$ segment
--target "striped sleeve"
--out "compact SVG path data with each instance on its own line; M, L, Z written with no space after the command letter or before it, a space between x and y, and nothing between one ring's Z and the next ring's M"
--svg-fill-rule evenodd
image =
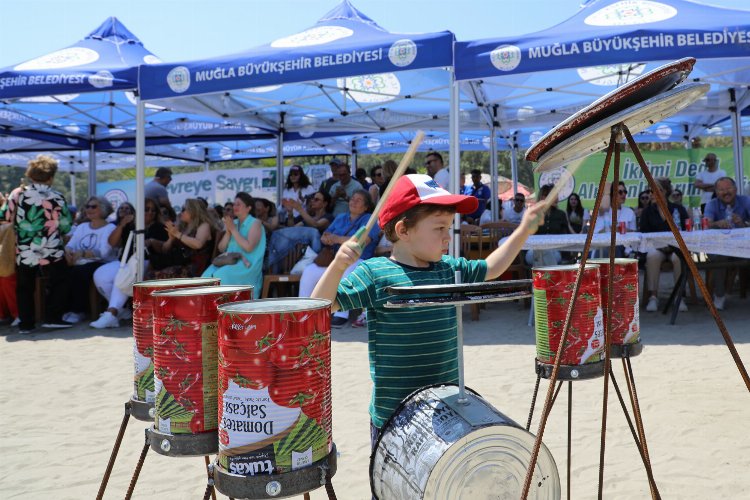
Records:
M346 277L341 280L338 286L336 300L341 310L345 311L362 308L374 307L376 299L374 279L367 262L362 262Z
M487 264L485 260L468 260L462 257L458 258L455 258L448 256L443 257L443 261L447 263L456 271L461 271L461 279L463 283L471 283L482 282L486 280L487 268Z

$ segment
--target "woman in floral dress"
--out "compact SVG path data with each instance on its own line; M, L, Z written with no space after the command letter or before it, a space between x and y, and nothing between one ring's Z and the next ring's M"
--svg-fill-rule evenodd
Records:
M35 326L35 311L34 296L37 276L47 277L45 300L45 319L42 328L67 328L71 325L62 321L67 289L65 282L67 271L62 236L71 231L72 219L64 197L51 187L58 165L52 157L40 155L28 163L26 175L32 184L14 189L0 209L0 221L13 224L17 235L16 248L17 279L16 290L20 322L19 333L31 333Z

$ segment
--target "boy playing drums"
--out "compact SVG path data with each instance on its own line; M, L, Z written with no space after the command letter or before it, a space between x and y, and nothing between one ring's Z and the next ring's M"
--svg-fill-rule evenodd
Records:
M519 226L507 240L484 260L468 260L445 255L448 249L455 212L465 214L475 211L478 203L476 197L450 194L427 175L413 174L399 178L379 215L378 221L386 236L394 244L391 257L372 258L362 262L352 273L342 280L343 271L358 259L361 250L354 239L342 245L312 293L312 297L331 300L333 309L345 310L367 308L370 371L374 386L369 410L371 418L371 434L373 444L380 429L404 399L415 390L436 383L458 383L456 307L450 305L422 308L385 309L386 302L395 297L385 292L387 287L452 284L456 271L460 271L463 283L479 282L495 279L503 273L514 260L528 236L534 233L544 218L544 204L538 204L527 210Z

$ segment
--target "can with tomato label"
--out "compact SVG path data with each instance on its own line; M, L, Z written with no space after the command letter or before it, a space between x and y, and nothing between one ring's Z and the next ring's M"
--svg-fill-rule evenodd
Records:
M215 285L219 284L219 278L184 278L182 279L150 280L138 282L133 285L133 330L134 344L133 348L134 362L134 391L131 399L132 411L133 416L140 420L153 421L153 414L149 414L149 410L153 407L155 400L153 353L153 329L152 292L172 289Z
M217 334L218 306L226 303L246 301L252 298L253 286L212 286L163 291L152 293L154 334L155 430L164 434L197 434L216 430L218 425L217 412L217 357L218 347Z
M710 222L708 218L707 217L703 217L701 220L701 224L702 230L708 230L710 227Z
M329 460L333 447L332 441L330 359L330 301L306 298L268 299L219 306L218 336L218 385L219 453L215 476L217 489L230 497L247 497L247 490L226 490L230 476L261 476L271 474L292 474ZM311 490L320 486L318 477Z
M610 356L614 358L639 355L643 347L640 342L639 307L639 287L638 264L637 259L616 258L614 262L613 284L612 320L610 338ZM604 312L604 324L606 329L608 314L607 306L608 302L609 258L589 259L589 263L600 266L601 301Z
M621 234L626 234L627 232L626 224L625 221L619 221L618 224L618 232Z
M547 377L551 374L550 368L555 362L556 353L559 348L566 316L571 300L575 299L567 340L562 349L560 365L569 367L558 372L558 379L580 379L600 376L603 374L604 320L601 300L599 266L591 264L586 264L578 295L574 298L573 293L579 265L567 265L533 268L533 289L536 332L537 370L543 376Z

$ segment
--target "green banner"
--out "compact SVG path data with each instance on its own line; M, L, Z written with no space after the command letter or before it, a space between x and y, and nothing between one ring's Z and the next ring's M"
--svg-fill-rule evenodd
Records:
M679 189L684 193L683 201L686 206L694 207L700 205L700 191L693 185L697 172L706 169L703 160L708 152L716 154L720 170L724 170L727 176L734 178L735 166L732 148L705 148L701 149L685 149L661 151L646 151L641 153L653 177L669 177L674 188ZM598 188L599 181L605 160L605 152L598 152L582 160L568 183L560 192L559 198L562 203L572 192L576 192L580 197L584 206L589 209L593 207ZM628 151L620 154L620 179L625 183L628 192L626 205L636 207L639 193L647 189L647 181L640 168L634 155ZM535 185L540 186L551 183L555 184L562 172L558 169L535 175ZM741 181L746 184L750 178L750 148L743 148L744 179ZM612 180L613 164L608 175Z

